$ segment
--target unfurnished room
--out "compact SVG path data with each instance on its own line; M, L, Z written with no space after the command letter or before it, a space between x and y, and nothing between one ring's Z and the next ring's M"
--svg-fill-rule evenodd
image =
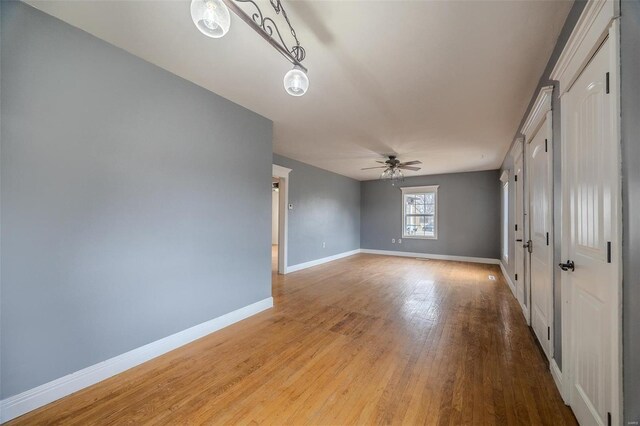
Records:
M640 0L0 0L0 423L8 425L382 425L584 425L631 426L640 424L640 109Z

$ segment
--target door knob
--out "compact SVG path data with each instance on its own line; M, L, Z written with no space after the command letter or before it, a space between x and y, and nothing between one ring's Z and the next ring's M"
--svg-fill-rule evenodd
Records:
M565 263L560 263L559 266L563 271L575 271L575 265L573 261L569 260Z

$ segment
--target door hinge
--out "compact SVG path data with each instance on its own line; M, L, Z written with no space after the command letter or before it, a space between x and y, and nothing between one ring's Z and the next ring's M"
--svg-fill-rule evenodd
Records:
M550 327L548 327L548 340L550 340Z
M518 279L518 275L516 272L515 277L516 282Z
M514 176L516 183L518 180L518 176L516 175Z
M549 234L547 231L546 236L546 245L549 246Z
M611 263L612 260L611 259L612 255L611 250L612 250L611 246L611 242L607 242L607 263Z
M548 152L548 141L549 140L545 139L545 152Z
M515 231L519 230L518 229L518 225L516 223L515 225Z
M609 94L610 92L610 74L608 71L606 74L606 94Z
M607 415L607 425L610 426L612 425L612 417L610 412L608 412Z

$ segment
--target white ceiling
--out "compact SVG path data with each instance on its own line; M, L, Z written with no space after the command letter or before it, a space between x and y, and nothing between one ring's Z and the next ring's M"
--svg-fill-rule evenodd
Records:
M321 1L283 0L302 45L308 50L304 65L309 69L310 89L306 95L297 99L286 94L281 79L291 64L234 15L230 31L223 39L210 39L200 34L191 21L188 0L170 1L28 1L32 5L274 121L274 152L360 180L377 178L380 171L360 171L385 154L396 153L402 161L422 160L422 170L405 175L484 170L499 168L554 45L572 2L563 0L547 1ZM263 11L271 7L262 0Z

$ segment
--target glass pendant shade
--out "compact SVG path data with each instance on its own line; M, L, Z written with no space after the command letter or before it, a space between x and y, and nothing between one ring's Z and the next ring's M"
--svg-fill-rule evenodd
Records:
M308 77L304 71L300 67L296 65L293 69L287 72L284 77L284 86L287 93L293 96L300 96L304 95L307 91L309 86L309 81Z
M388 168L381 173L380 179L385 180L390 180L392 185L395 186L400 183L404 181L404 176L400 169L394 168Z
M230 25L230 13L227 7L222 0L192 0L191 5L191 13L192 19L197 28L206 36L214 38L221 38L229 31Z
M398 169L395 169L392 175L391 180L392 185L395 186L404 181L404 176L402 172Z

